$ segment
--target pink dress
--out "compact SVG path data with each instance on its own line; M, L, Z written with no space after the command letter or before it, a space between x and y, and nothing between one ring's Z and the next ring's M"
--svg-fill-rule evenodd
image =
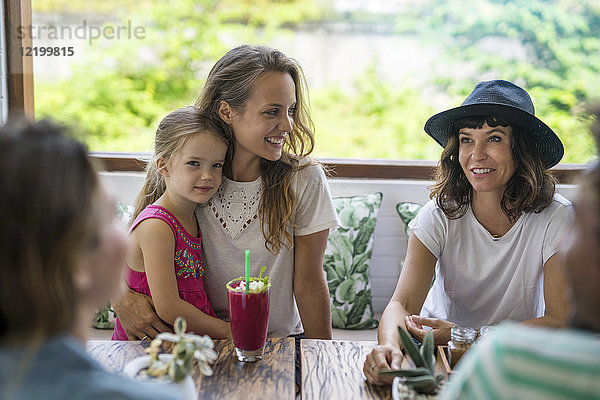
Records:
M151 218L157 218L166 222L171 228L175 238L174 261L174 269L176 276L180 298L193 305L206 314L211 316L216 317L206 295L203 280L204 271L202 259L201 236L200 228L198 232L200 237L195 237L188 233L176 218L169 211L162 207L154 205L148 205L136 218L129 231L131 233L141 221ZM145 272L139 272L128 268L126 272L126 280L131 290L151 296ZM117 317L112 338L114 340L129 340Z

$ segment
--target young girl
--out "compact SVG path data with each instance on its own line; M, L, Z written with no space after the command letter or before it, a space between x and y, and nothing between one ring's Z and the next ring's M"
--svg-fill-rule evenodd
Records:
M231 336L229 324L216 318L204 290L203 278L205 263L202 256L201 244L202 236L194 212L198 204L207 202L220 186L222 178L222 170L228 144L225 133L219 124L191 105L174 111L162 120L156 132L154 158L148 165L145 183L137 199L133 222L130 229L133 250L128 257L127 283L132 290L151 296L158 316L171 326L179 315L187 320L189 330L201 334L207 334L214 338L226 338ZM113 340L128 340L127 336L118 318L113 335Z
M224 319L228 318L226 284L230 279L243 275L244 249L251 249L251 274L258 275L261 266L266 266L272 283L269 328L269 337L305 334L308 338L331 338L331 325L329 295L322 264L329 231L339 224L322 166L306 157L313 151L314 137L308 106L305 81L299 64L278 50L260 46L243 45L232 49L217 62L210 72L197 106L214 119L220 120L231 135L231 143L225 164L223 184L207 206L198 208L197 216L205 236L203 243L206 266L206 287L217 316ZM115 308L132 336L151 329L156 317L145 299L129 293Z

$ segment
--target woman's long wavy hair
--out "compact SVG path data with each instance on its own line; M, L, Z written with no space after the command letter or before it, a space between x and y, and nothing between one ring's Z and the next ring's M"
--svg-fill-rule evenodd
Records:
M164 193L166 189L165 179L157 167L157 160L162 157L166 163L178 154L188 140L192 137L199 134L206 134L222 140L226 143L230 143L228 134L219 122L202 113L195 106L188 106L176 110L167 115L161 122L156 132L154 144L154 154L146 166L146 175L144 183L135 201L135 210L130 221L130 225L140 213L149 205L157 201Z
M45 120L34 123L23 120L14 120L0 128L0 158L4 164L0 171L0 185L2 192L0 199L0 220L2 224L0 231L0 344L28 344L34 346L49 336L69 331L75 322L80 296L74 281L74 274L86 253L97 244L98 208L97 192L99 187L99 179L84 145L67 136L65 129Z
M293 238L287 228L294 225L293 214L297 200L291 185L292 178L295 172L309 164L299 166L299 159L309 155L314 147L314 126L310 116L308 100L308 90L304 75L298 62L278 50L262 46L241 45L227 52L212 68L196 105L202 111L214 118L220 118L218 110L221 102L225 102L237 113L243 113L248 101L254 93L255 85L259 78L268 72L277 72L288 73L295 83L296 107L293 128L285 138L281 158L276 161L261 159L260 172L264 188L260 202L259 211L262 232L266 240L265 247L272 253L278 253L283 246L290 248L293 243ZM233 143L229 148L225 168L226 173L230 173L231 163L234 156L235 136L231 126L220 120L224 127L230 132Z
M467 128L475 129L480 128L486 123L491 127L500 126L512 126L512 141L511 146L512 154L515 165L515 172L508 182L500 205L503 212L512 221L519 217L523 212L540 212L551 204L555 191L556 179L551 173L544 169L543 164L532 138L523 132L519 127L495 117L486 116L484 117L469 117L459 120L454 123L448 143L442 153L441 158L435 173L435 182L431 189L430 197L436 199L436 203L443 211L448 218L453 219L459 218L465 214L472 202L473 189L460 165L458 154L459 150L458 134L460 129Z

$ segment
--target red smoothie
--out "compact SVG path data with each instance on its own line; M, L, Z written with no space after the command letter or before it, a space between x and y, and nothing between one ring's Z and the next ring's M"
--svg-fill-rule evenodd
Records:
M230 322L234 344L236 348L243 350L253 350L262 349L265 344L268 326L269 310L270 288L266 288L262 293L247 293L243 291L228 290L228 298ZM240 285L240 281L232 281L229 286L234 289Z

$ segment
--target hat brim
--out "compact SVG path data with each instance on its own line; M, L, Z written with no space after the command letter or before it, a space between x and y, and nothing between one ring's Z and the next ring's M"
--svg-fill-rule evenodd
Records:
M449 136L450 136L454 122L467 117L492 116L500 118L521 129L523 133L531 136L541 157L544 168L548 169L559 163L564 154L564 148L560 140L550 127L533 115L517 108L502 104L488 103L480 103L461 106L444 111L434 115L426 122L424 129L434 140L443 147L447 145Z

